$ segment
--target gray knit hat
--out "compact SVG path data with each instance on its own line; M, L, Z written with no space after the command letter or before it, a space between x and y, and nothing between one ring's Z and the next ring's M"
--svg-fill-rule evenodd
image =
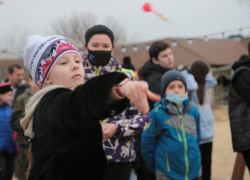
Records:
M165 91L168 85L173 81L178 80L182 82L183 82L184 85L187 92L187 87L185 79L183 75L179 72L175 70L171 70L167 71L162 77L161 82L161 91L163 96L165 93Z

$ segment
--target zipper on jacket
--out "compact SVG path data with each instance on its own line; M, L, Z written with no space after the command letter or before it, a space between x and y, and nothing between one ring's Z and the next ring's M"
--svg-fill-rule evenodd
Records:
M158 110L161 106L161 104L157 106L155 110L156 114L158 111Z
M167 172L169 173L171 171L169 163L169 160L167 152L165 153L166 155L166 160Z
M179 129L177 126L176 128L179 141L180 142L182 142L182 139L180 134Z
M179 118L181 122L181 127L183 136L184 146L185 154L184 152L185 161L186 171L185 176L185 180L188 180L189 167L189 163L187 154L188 148L186 136L185 128L183 120L181 113L180 115L178 110L175 106L175 109Z

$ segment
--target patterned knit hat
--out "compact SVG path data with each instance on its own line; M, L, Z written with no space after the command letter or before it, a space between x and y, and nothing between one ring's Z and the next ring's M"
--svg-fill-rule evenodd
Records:
M5 94L7 92L12 91L11 85L8 83L4 83L0 84L0 94Z
M38 86L39 90L42 86L45 80L48 76L51 71L59 58L63 56L64 54L72 52L77 54L81 57L80 53L73 43L72 43L63 37L58 35L42 37L38 35L33 35L29 37L28 37L25 50L23 59L24 61L24 65L26 68L30 73L33 79Z

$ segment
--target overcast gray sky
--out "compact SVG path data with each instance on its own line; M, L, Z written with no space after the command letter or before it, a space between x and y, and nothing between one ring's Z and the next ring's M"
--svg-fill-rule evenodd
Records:
M96 15L100 21L105 17L112 17L118 20L120 24L124 27L127 33L127 44L142 42L158 39L172 37L181 37L185 38L194 37L201 37L207 34L250 26L250 0L160 0L153 0L149 1L143 0L0 0L0 13L0 51L6 48L12 43L18 44L32 34L48 35L52 35L51 24L61 17L69 17L75 12L79 13L84 12L89 12ZM163 14L170 19L168 21L164 21L151 13L146 13L142 11L142 7L145 2L150 2L155 10ZM250 34L250 29L242 31L244 35ZM229 32L231 34L238 32Z

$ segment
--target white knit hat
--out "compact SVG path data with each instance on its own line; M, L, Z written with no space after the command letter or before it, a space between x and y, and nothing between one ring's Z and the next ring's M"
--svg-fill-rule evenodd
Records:
M24 61L24 65L26 68L30 73L33 79L38 86L40 88L41 88L45 80L48 76L51 71L59 58L65 54L71 52L73 52L77 54L81 57L80 53L73 43L72 43L63 37L58 35L57 35L42 37L38 35L33 35L29 37L28 37L25 50L23 59Z

